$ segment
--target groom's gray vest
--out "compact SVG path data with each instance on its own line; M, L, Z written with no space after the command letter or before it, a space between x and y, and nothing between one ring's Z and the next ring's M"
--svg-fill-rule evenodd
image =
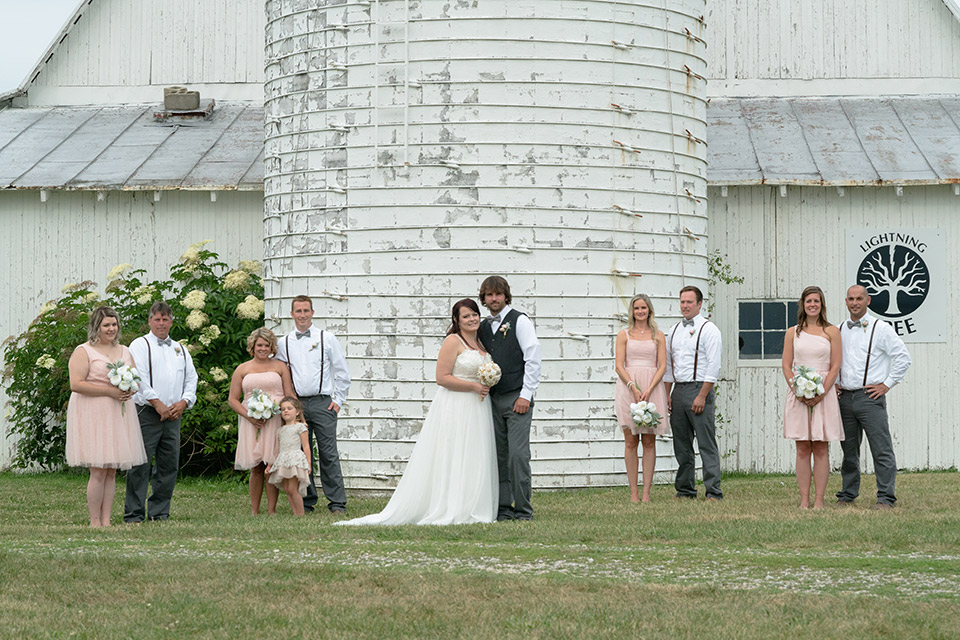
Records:
M520 315L524 315L515 309L511 309L502 322L498 331L494 334L491 327L491 322L488 318L482 323L479 333L481 343L501 369L501 379L490 391L491 395L503 395L520 390L523 386L524 368L524 362L523 353L518 341L516 333L516 321ZM509 323L509 329L502 331L505 323Z

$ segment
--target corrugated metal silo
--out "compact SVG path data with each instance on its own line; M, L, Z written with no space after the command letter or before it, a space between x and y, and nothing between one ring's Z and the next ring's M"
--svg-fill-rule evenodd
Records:
M665 329L681 283L706 284L705 98L703 24L704 0L633 2L607 0L339 1L271 0L267 2L265 240L268 312L287 318L291 296L306 292L314 297L317 321L340 335L355 380L338 430L348 487L382 487L395 485L434 390L434 363L454 300L476 295L482 277L501 273L512 283L516 307L532 315L544 348L543 380L536 398L533 438L535 486L552 487L623 483L622 438L613 418L613 340L622 323L626 299L640 291L651 294ZM672 456L663 455L658 469L671 469Z

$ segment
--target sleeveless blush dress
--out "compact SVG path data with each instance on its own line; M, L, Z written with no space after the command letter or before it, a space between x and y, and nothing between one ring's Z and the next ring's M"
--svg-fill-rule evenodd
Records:
M70 397L67 410L66 431L66 458L68 465L101 468L127 469L144 464L147 460L135 404L132 399L123 404L115 398L107 396L92 396L74 392ZM106 357L85 342L76 348L86 351L89 361L89 369L85 381L99 385L110 386L107 365L111 363ZM133 359L128 349L124 345L121 358L126 365L134 365Z
M634 434L649 434L664 435L669 433L669 423L666 390L662 380L654 389L648 401L653 402L662 418L659 424L654 428L638 428L631 418L630 405L635 402L631 389L618 376L615 391L615 411L618 423L622 429L629 430ZM626 356L625 369L642 392L648 387L658 368L656 343L652 340L643 341L630 339L629 335L626 344Z
M788 389L784 408L784 437L793 440L818 441L842 441L844 437L838 400L834 386L826 390L823 400L811 410L797 399L792 389ZM827 338L803 332L797 337L794 331L794 366L802 365L813 368L825 379L830 369L830 357L831 343Z
M282 422L279 414L269 419L262 429L258 429L247 419L238 415L238 442L235 461L235 470L245 470L253 468L261 463L273 464L279 452L278 430ZM284 396L281 376L277 372L248 373L242 380L242 388L244 395L244 406L254 390L258 389L266 393L278 403Z

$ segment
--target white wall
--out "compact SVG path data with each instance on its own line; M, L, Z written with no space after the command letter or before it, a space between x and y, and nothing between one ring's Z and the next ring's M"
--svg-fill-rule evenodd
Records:
M960 22L940 0L708 0L707 33L710 85L707 93L712 96L905 94L910 93L960 93Z
M88 279L96 281L103 287L106 273L117 264L126 262L147 270L149 278L167 277L168 269L192 242L213 239L208 248L219 253L225 263L234 264L241 259L260 259L262 255L262 192L220 192L217 202L211 202L208 192L165 192L159 202L153 202L153 192L109 192L105 201L99 203L95 192L52 191L47 202L42 204L37 191L2 191L0 195L0 272L6 275L0 282L0 337L19 334L25 329L46 301L58 297L64 285ZM0 469L9 462L11 441L0 436ZM0 406L6 403L6 396L0 392ZM7 427L4 419L1 433L5 435Z
M775 187L730 187L726 198L721 197L719 188L710 188L710 247L725 253L736 274L746 277L742 285L720 285L715 292L716 306L714 316L725 337L723 379L718 388L720 409L728 420L720 447L737 449L726 461L727 468L748 471L788 472L794 470L794 445L782 437L782 408L787 389L777 360L762 366L737 361L737 301L741 299L796 299L806 285L820 285L828 299L828 319L836 324L845 317L845 230L859 228L940 228L946 233L949 298L943 301L943 310L955 309L960 257L950 250L960 232L960 199L948 184L943 186L903 188L903 197L897 197L892 188L847 188L841 198L836 189L788 187L787 197L780 197ZM943 468L960 465L960 418L951 403L960 350L957 331L950 331L946 343L907 344L914 362L905 379L888 396L891 429L898 465L902 468ZM839 463L840 445L830 445L834 463Z
M263 2L255 0L210 0L203 2L192 0L94 0L83 8L83 13L29 89L29 103L33 105L161 102L160 86L187 85L201 90L201 98L262 100L264 11Z

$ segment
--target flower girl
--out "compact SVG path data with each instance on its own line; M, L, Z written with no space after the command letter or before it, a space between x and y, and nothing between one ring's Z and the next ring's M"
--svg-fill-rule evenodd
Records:
M280 401L280 413L283 424L278 430L279 452L274 463L266 468L265 473L270 483L282 488L286 493L294 515L304 515L304 510L302 498L306 493L309 481L310 461L310 450L302 406L298 399L287 396Z

